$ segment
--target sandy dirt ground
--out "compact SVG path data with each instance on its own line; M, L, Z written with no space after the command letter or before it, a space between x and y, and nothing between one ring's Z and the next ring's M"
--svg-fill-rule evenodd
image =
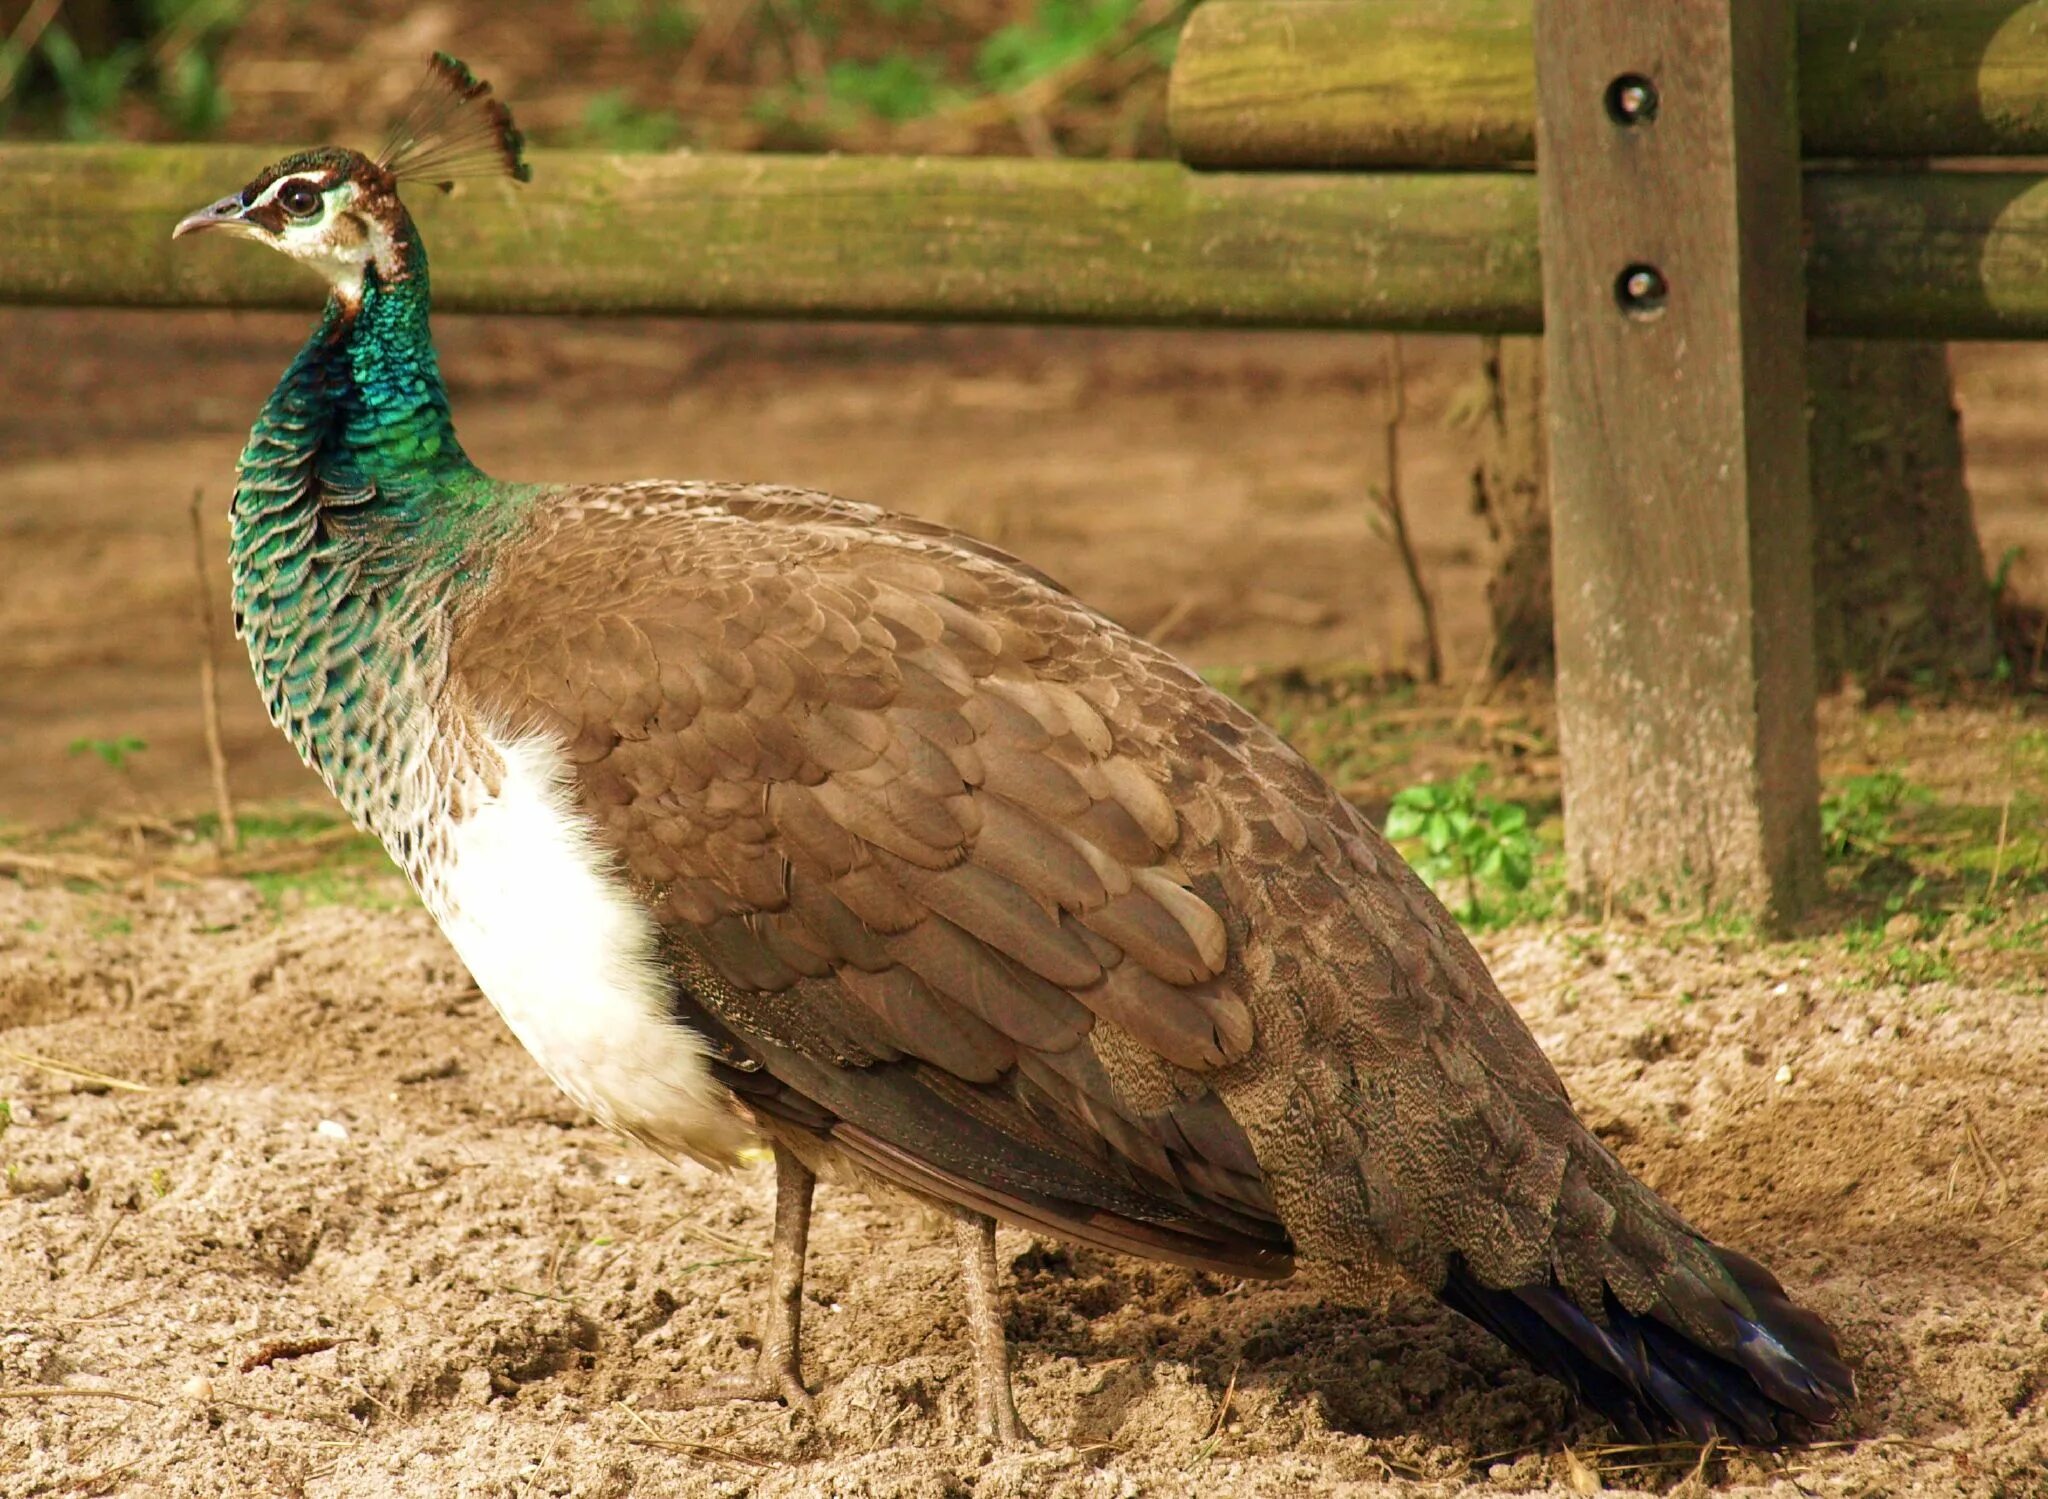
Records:
M1612 1490L1764 1495L2048 1495L2048 1025L2039 894L2004 904L1983 923L1833 908L1795 941L1615 916L1490 932L1481 946L1601 1134L1703 1227L1761 1256L1841 1329L1864 1398L1832 1443L1780 1455L1623 1450L1491 1340L1406 1290L1366 1310L1332 1306L1312 1278L1263 1289L1002 1233L1020 1404L1042 1447L999 1455L973 1440L964 1325L944 1233L912 1211L825 1188L805 1312L816 1423L767 1405L681 1408L679 1391L748 1357L764 1275L769 1181L670 1168L596 1131L527 1062L398 881L366 860L334 878L172 878L207 786L196 710L188 498L204 488L233 783L273 821L318 795L263 718L219 614L227 478L247 420L303 330L297 317L0 312L0 811L21 829L127 822L161 876L96 882L0 878L0 1495L1419 1495ZM1369 338L760 328L450 320L443 341L465 439L484 464L512 477L683 475L794 480L943 517L1002 541L1202 663L1414 662L1414 617L1363 494L1379 477L1380 346ZM1484 532L1468 507L1470 343L1412 345L1415 417L1404 480L1457 674L1483 650ZM1860 714L1829 707L1831 772L1905 765L1930 794L1995 825L2002 794L2048 783L2037 709L2001 704ZM1984 543L2036 597L2048 592L2048 367L2036 353L1987 348L1959 360ZM1525 755L1515 795L1554 796L1554 757ZM116 768L73 742L146 740Z
M210 881L118 895L0 885L0 1092L12 1101L0 1222L0 1392L29 1390L0 1409L0 1493L41 1494L1106 1496L1570 1492L1567 1448L1613 1489L1783 1495L2048 1494L2048 1026L2036 956L1982 951L1938 983L1884 982L1837 937L1783 945L1587 925L1500 933L1483 947L1597 1129L1699 1224L1762 1255L1841 1331L1863 1393L1845 1444L1759 1457L1622 1451L1491 1340L1411 1293L1364 1311L1330 1306L1312 1279L1273 1289L1140 1264L1003 1231L1019 1404L1042 1449L997 1455L973 1439L971 1378L947 1235L912 1211L824 1188L805 1309L816 1424L765 1405L673 1409L679 1389L748 1357L765 1270L768 1174L669 1169L579 1119L509 1039L438 936L392 885L389 910L328 906L279 915L243 881ZM55 1074L23 1054L118 1080Z

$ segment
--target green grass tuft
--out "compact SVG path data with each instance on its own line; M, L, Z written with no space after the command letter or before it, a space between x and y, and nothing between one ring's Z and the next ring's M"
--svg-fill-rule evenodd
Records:
M74 756L89 754L95 755L109 767L117 771L125 769L128 759L148 749L147 741L131 733L108 738L79 737L68 744L68 753Z
M338 906L366 910L391 910L407 908L413 901L410 889L377 840L361 835L324 852L319 862L309 867L277 872L254 873L244 877L275 914L292 909Z

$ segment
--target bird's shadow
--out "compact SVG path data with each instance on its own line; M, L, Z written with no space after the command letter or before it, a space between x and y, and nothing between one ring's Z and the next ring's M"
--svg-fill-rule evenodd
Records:
M1076 1399L1070 1442L1115 1445L1125 1424L1161 1387L1163 1365L1181 1365L1219 1410L1231 1389L1333 1434L1360 1436L1434 1474L1496 1455L1588 1450L1618 1440L1605 1421L1484 1331L1417 1290L1394 1290L1372 1308L1343 1304L1306 1281L1262 1285L1135 1261L1088 1249L1038 1244L1017 1258L1009 1330L1021 1357L1073 1358L1104 1371L1096 1388ZM1859 1398L1843 1424L1820 1435L1852 1440L1894 1428L1898 1394L1911 1364L1897 1338L1845 1326L1845 1354L1858 1370Z
M1287 1404L1314 1404L1314 1422L1327 1430L1479 1454L1580 1440L1605 1428L1577 1411L1566 1391L1479 1329L1419 1293L1396 1292L1380 1308L1337 1305L1306 1284L1263 1285L1121 1258L1089 1249L1036 1245L1017 1259L1008 1330L1023 1354L1074 1358L1099 1366L1122 1362L1077 1404L1076 1441L1111 1442L1128 1414L1155 1389L1159 1364L1186 1365L1219 1406L1230 1386Z

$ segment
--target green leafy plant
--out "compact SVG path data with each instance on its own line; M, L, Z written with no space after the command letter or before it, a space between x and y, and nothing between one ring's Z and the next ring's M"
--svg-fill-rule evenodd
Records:
M143 64L145 52L138 44L122 44L99 58L86 55L67 28L53 23L42 36L40 55L55 81L63 133L73 140L93 140L108 135L110 119Z
M1138 67L1111 67L1103 82L1112 92L1129 89L1136 76L1166 68L1191 1L1156 15L1142 8L1140 0L1037 0L1031 7L1004 7L1025 18L1001 25L964 50L954 41L964 19L927 0L865 0L864 9L890 23L883 34L909 37L885 55L829 58L845 33L852 48L873 30L850 24L846 9L811 0L783 0L771 10L791 76L760 91L748 102L747 115L769 127L779 148L815 148L831 144L840 132L867 122L893 124L956 113L965 122L1008 117L1008 111L989 107L1003 97L1054 80L1054 94L1084 85L1093 67L1136 55ZM1000 11L963 23L976 31L995 23ZM1031 101L1032 115L1051 105L1050 98Z
M188 138L209 136L225 122L229 111L229 99L221 84L215 59L209 52L195 47L180 53L160 68L158 102L177 134Z
M219 73L219 55L242 18L249 0L134 0L130 4L94 8L95 18L78 24L59 7L51 7L47 24L32 28L26 40L0 42L0 124L16 109L73 140L101 139L133 124L136 110L153 111L172 134L187 138L209 135L227 118L230 104Z
M2016 546L2009 546L2003 551L1987 585L1994 607L2002 603L2006 597L2014 566L2024 558L2025 548Z
M931 63L898 50L874 62L839 61L831 65L826 74L826 93L832 103L857 109L882 120L899 121L927 116L939 105L944 93L938 69Z
M688 46L701 28L700 18L677 0L586 0L585 11L597 24L630 30L637 40L653 47L674 49Z
M1481 893L1488 890L1517 893L1528 889L1535 871L1536 841L1526 807L1483 795L1477 790L1482 771L1474 767L1450 781L1410 786L1394 796L1385 829L1387 837L1402 847L1418 872L1441 894L1453 887L1463 890L1463 901L1452 909L1461 920L1480 921L1487 917Z
M673 111L645 109L634 103L624 90L610 90L592 96L586 103L580 134L585 144L620 152L646 152L667 150L679 143L683 126Z
M976 71L983 83L997 93L1012 90L1094 53L1118 37L1136 12L1137 0L1040 0L1030 19L1003 27L985 40L976 56Z
M93 754L115 771L125 770L129 759L148 748L146 741L136 735L126 734L111 738L82 737L70 742L68 752L74 756Z
M88 934L95 939L133 935L133 919L123 915L102 913L94 916L87 923Z
M1904 775L1888 771L1848 777L1824 793L1820 810L1824 851L1830 862L1874 859L1894 855L1897 837L1896 818L1913 791Z

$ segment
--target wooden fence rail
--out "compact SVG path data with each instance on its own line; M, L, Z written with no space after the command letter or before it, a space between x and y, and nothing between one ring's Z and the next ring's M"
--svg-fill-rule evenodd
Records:
M462 311L837 317L1508 332L1537 332L1543 318L1536 179L1529 173L1193 173L1175 164L862 157L627 156L537 152L532 186L469 185L453 199L418 192L414 204L434 251L437 306ZM183 213L238 186L283 148L0 145L0 304L281 307L317 303L316 281L282 259L203 239L170 246L168 228ZM1806 180L1811 328L1819 334L1964 338L2048 337L2048 178L2027 174L1819 174Z
M1537 106L1531 0L1207 0L1189 19L1173 71L1169 104L1172 131L1183 160L1207 167L1488 167L1533 159ZM1803 152L1810 158L1887 159L2048 154L2048 0L1799 0L1797 88Z

